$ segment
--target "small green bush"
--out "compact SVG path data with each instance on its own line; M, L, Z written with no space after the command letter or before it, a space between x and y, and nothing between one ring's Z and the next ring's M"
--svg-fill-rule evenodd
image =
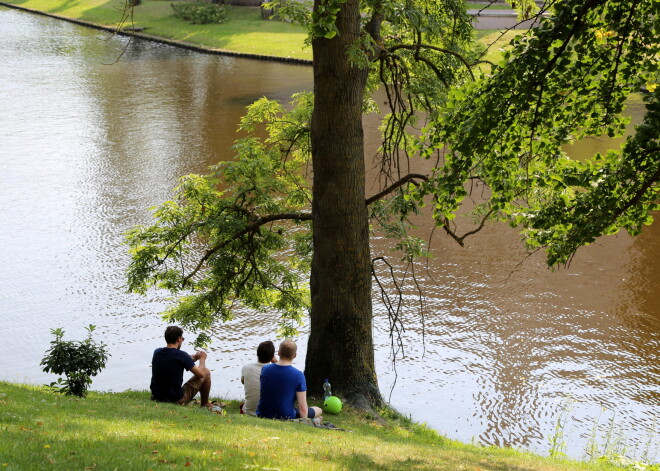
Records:
M189 21L193 24L206 24L213 23L217 24L221 23L226 19L227 13L224 5L215 4L198 1L199 2L182 2L172 3L171 6L174 11L175 16Z
M49 385L50 389L69 395L81 397L86 396L88 387L92 382L91 377L96 375L105 367L108 356L106 345L92 340L91 335L96 326L90 325L86 328L89 336L83 341L62 341L64 331L60 328L50 330L55 337L40 364L46 373L53 373L66 376L66 381L61 378Z

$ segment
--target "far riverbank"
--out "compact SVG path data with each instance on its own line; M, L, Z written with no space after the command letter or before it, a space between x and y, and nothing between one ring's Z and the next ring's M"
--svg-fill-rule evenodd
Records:
M0 0L0 5L43 15L116 34L137 37L206 53L291 63L311 64L312 48L304 48L304 41L307 35L304 28L277 20L264 20L261 16L260 9L256 7L245 7L227 6L227 20L221 24L211 25L194 25L175 17L169 2L158 0L145 0L133 9L133 14L124 19L121 4L111 0L91 0L83 3L77 2L39 0ZM128 29L143 29L140 31L132 31Z
M307 65L312 65L312 49L304 44L308 33L302 27L278 20L263 20L259 7L227 6L227 20L221 24L208 25L194 25L174 16L169 2L162 0L143 0L140 5L134 7L130 16L124 17L122 3L112 0L91 0L84 2L68 2L64 0L3 0L0 5L50 17L124 36L132 36L204 53ZM473 14L479 13L475 25L479 31L476 39L486 47L491 44L491 52L484 58L492 61L500 47L516 34L513 30L502 35L499 29L512 27L517 24L516 15L512 10L495 10L489 11L473 10ZM520 23L517 27L524 27L527 23Z

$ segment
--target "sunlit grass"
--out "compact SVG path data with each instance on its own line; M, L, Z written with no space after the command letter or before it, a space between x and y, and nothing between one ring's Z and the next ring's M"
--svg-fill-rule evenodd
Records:
M145 28L144 33L173 40L241 53L304 59L311 59L311 49L303 47L307 34L304 28L277 20L263 20L259 8L228 6L228 15L226 21L218 25L193 25L175 16L168 0L143 0L141 5L135 7L133 16L126 19L124 26L132 26ZM121 23L124 0L4 0L12 4L104 25L115 27ZM500 37L500 32L493 30L477 31L477 39L483 48L490 46L484 59L496 63L501 55L500 48L521 31L509 31Z
M311 59L311 49L303 47L307 34L304 28L277 20L263 20L259 7L240 7L228 6L227 20L221 24L205 25L193 25L175 16L168 0L143 0L141 5L134 7L133 16L127 19L125 26L143 27L145 33L167 38L235 52L272 56ZM122 19L124 0L9 0L7 3L109 26L115 27L119 25Z
M509 449L488 448L462 444L445 438L433 431L392 414L385 414L386 419L377 421L348 407L339 415L326 417L338 426L352 431L324 430L298 424L240 416L237 401L228 401L227 415L217 415L195 406L183 407L149 401L147 392L91 393L86 400L62 396L33 387L0 382L0 470L58 469L114 470L180 469L201 470L224 469L340 470L532 470L616 469L604 464L597 465L554 460Z
M507 47L510 41L517 35L523 34L525 30L509 30L505 31L495 30L476 30L476 39L478 43L479 51L485 51L485 54L480 59L494 63L498 63L501 59L503 49Z

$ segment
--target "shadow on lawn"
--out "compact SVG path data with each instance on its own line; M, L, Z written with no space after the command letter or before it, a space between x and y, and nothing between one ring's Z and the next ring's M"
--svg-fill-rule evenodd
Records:
M147 392L130 391L112 394L92 393L86 400L63 396L39 389L0 382L0 460L6 469L167 469L181 467L187 469L362 469L392 471L398 470L475 469L490 471L526 469L514 465L503 455L496 456L481 449L459 444L430 433L411 433L371 425L353 414L334 416L329 420L343 428L354 429L356 433L342 432L243 416L237 413L238 401L227 401L228 415L217 415L193 406L183 407L149 401Z

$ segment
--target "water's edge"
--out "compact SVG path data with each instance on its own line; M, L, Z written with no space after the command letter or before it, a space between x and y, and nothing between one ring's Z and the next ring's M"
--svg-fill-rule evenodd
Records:
M156 42L207 54L227 56L268 61L306 65L312 65L312 61L305 59L291 58L248 53L244 53L217 48L213 48L177 40L170 39L155 35L140 32L124 30L108 26L38 10L20 6L0 1L0 6L15 9L56 19L73 23L82 26L105 31L121 36L136 37L142 39Z

